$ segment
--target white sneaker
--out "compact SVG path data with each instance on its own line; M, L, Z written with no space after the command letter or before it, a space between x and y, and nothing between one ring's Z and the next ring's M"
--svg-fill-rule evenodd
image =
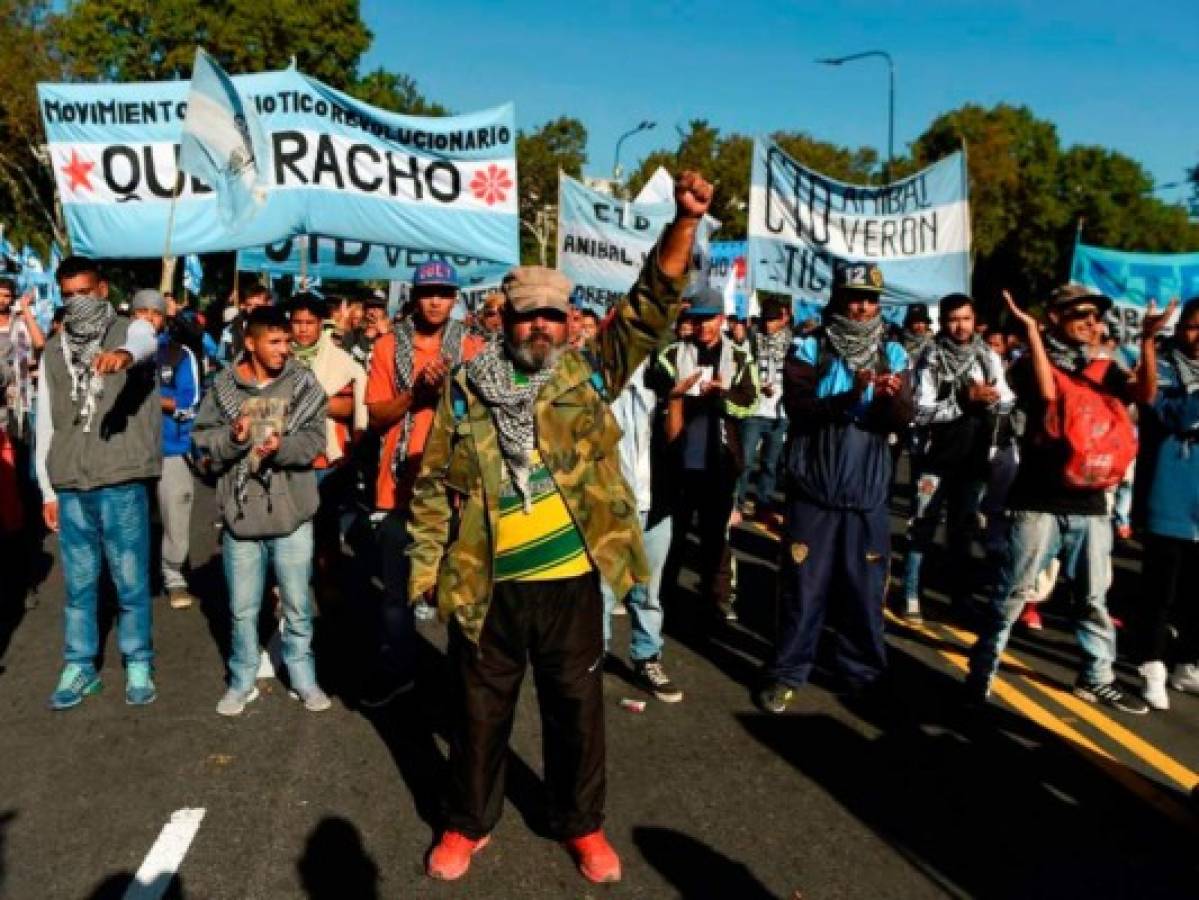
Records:
M229 688L218 703L216 709L218 714L231 717L240 715L244 710L245 706L259 697L259 690L255 687L246 692L244 692Z
M1170 687L1177 691L1191 693L1199 693L1199 665L1193 664L1175 664L1169 681Z
M1166 688L1167 670L1163 661L1153 660L1140 665L1138 670L1144 681L1142 696L1151 708L1157 710L1167 710L1169 706L1169 700Z
M322 712L331 708L331 700L318 685L303 691L289 691L289 696L303 702L304 707L311 712Z

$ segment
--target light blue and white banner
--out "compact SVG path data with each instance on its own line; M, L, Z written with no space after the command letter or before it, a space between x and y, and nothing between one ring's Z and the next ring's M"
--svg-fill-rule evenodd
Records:
M187 254L183 261L183 270L182 283L184 290L194 295L200 294L203 287L203 269L199 257L195 254Z
M557 268L575 283L575 303L603 312L632 287L648 254L652 251L664 227L675 217L675 201L646 203L626 202L593 190L564 174L560 174L557 255Z
M433 259L443 260L455 267L460 281L460 290L468 308L473 310L486 293L497 289L511 266L470 256L421 251L406 248L319 236L302 236L262 247L243 250L238 253L238 267L240 271L269 273L273 276L288 275L298 276L301 271L301 257L306 259L305 272L329 280L361 281L382 280L410 284L416 267Z
M695 236L690 286L695 287L702 285L705 281L709 267L708 257L712 236L721 227L721 221L709 214L704 214ZM674 208L674 179L664 167L658 167L636 196L634 203L642 204L670 203Z
M292 69L233 77L238 92L261 121L270 143L270 163L262 208L244 224L230 227L221 221L214 191L197 177L180 174L176 162L189 86L187 81L128 84L40 84L38 90L52 164L75 252L97 257L153 257L162 255L172 197L180 187L170 250L174 254L226 251L266 245L294 235L316 233L515 263L519 260L514 118L511 104L476 113L442 118L404 116L369 106Z
M750 285L752 289L782 293L807 302L826 302L830 293L833 264L839 260L876 263L882 271L885 285L883 299L886 304L935 303L944 295L955 292L970 293L970 226L965 153L957 152L913 175L884 186L853 185L837 181L802 166L769 140L759 139L754 142L748 226Z
M1122 344L1135 344L1140 339L1141 321L1150 301L1155 300L1160 311L1173 297L1183 300L1199 295L1199 253L1166 254L1120 251L1076 243L1071 270L1071 281L1097 291L1113 300L1114 306L1106 317L1113 334Z

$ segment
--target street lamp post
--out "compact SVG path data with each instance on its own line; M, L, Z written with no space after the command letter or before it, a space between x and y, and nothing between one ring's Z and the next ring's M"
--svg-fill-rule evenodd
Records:
M833 66L839 66L845 63L869 57L878 57L884 59L887 63L889 75L888 133L888 148L885 181L890 182L893 170L894 154L894 92L895 88L894 69L894 63L890 54L882 50L871 50L841 57L816 59L817 63Z
M613 179L615 183L619 184L621 178L622 172L620 165L620 155L623 142L629 137L643 131L651 130L656 126L655 122L644 120L635 127L621 135L616 144L614 159L613 175Z

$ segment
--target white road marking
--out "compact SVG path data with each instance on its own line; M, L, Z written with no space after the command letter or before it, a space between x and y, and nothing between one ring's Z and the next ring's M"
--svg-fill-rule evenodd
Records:
M205 808L184 808L174 812L154 843L124 895L123 900L157 900L163 896L174 877L198 830L206 812Z

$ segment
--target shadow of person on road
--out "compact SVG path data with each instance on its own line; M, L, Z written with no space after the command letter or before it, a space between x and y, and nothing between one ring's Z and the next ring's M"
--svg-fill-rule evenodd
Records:
M904 691L876 695L875 702L846 701L846 707L869 725L862 729L825 714L771 716L745 713L736 717L748 733L818 785L933 882L948 893L982 897L1067 896L1180 896L1194 890L1188 830L1182 828L1039 725L995 705L971 716L953 701L959 693L957 680L891 648L891 677ZM1155 787L1134 773L1124 772L1152 793Z
M775 896L757 879L746 865L729 858L701 841L669 828L645 826L638 826L633 828L633 840L646 861L658 871L676 890L678 896L686 898L735 898L739 900L775 900Z
M306 896L315 900L376 900L378 896L379 868L375 861L366 851L359 831L352 823L342 817L324 817L307 838L303 855L295 863Z

